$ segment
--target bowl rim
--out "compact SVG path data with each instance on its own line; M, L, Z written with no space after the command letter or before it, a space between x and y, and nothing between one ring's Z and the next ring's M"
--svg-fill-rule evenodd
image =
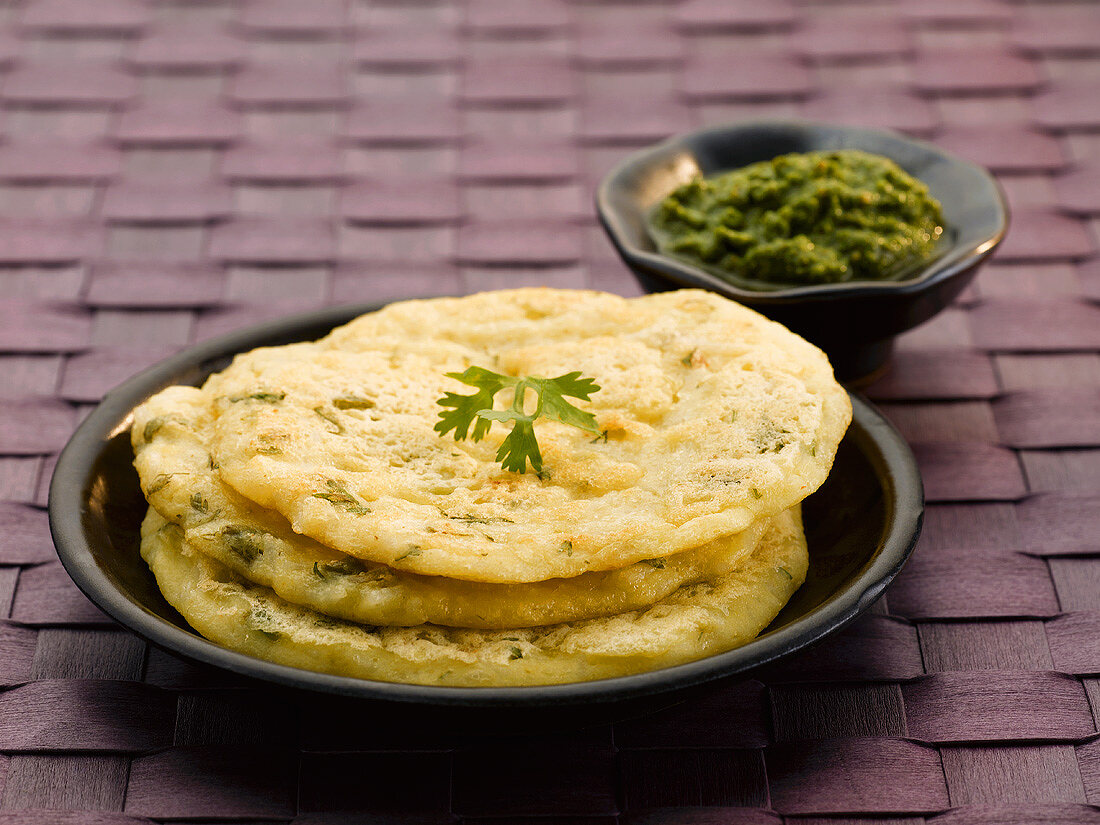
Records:
M334 306L266 322L200 343L157 363L112 389L74 432L60 454L50 483L48 509L50 529L61 564L80 590L104 613L152 644L178 656L276 684L360 698L452 708L516 708L576 704L598 705L662 694L736 675L796 652L848 624L875 601L909 558L921 530L924 506L922 481L910 448L890 423L868 402L853 394L853 425L879 454L868 458L876 468L888 507L882 550L852 578L848 586L795 621L735 649L681 665L613 678L564 684L515 687L448 687L377 681L334 675L278 664L233 651L171 623L130 599L97 565L81 521L96 460L112 439L128 429L134 406L197 367L205 378L206 364L258 346L307 339L389 302Z
M916 294L972 268L986 259L1004 239L1010 222L1010 210L1003 189L994 176L981 166L944 150L934 144L890 130L794 118L767 118L726 122L675 135L630 154L618 162L600 181L595 194L596 211L601 224L621 257L629 264L660 274L685 287L707 288L736 300L758 305L783 304L809 300L824 302L855 297ZM694 155L690 148L695 141L725 137L734 138L742 133L764 129L783 130L794 133L824 131L840 135L858 135L905 144L977 174L989 187L997 217L992 233L975 242L948 250L947 254L933 259L922 274L900 281L859 281L786 287L772 290L749 290L728 282L702 268L663 253L640 248L630 240L623 227L622 216L613 204L612 192L623 185L626 178L672 155L685 150Z

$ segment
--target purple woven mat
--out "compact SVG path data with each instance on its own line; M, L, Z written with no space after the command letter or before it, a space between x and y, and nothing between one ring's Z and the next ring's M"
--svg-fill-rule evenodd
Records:
M0 823L379 822L684 823L966 825L1100 822L1100 227L1100 8L1090 3L983 0L694 0L638 3L589 0L241 0L29 0L0 8L0 647ZM727 119L798 116L900 128L995 169L1013 206L1013 230L996 259L952 308L901 339L892 371L868 391L913 445L928 487L927 529L911 563L868 617L818 649L692 703L643 719L575 733L492 741L419 734L412 741L326 699L308 703L153 651L100 614L75 590L54 558L43 511L52 458L91 404L125 376L193 342L270 317L331 303L443 294L529 284L639 292L594 222L593 184L623 154L672 133Z

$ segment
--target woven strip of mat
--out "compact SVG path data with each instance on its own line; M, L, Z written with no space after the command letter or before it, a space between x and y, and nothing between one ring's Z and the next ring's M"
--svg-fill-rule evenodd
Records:
M322 823L363 822L681 823L967 825L1100 822L1100 135L1100 9L1090 3L975 0L601 2L597 0L255 0L26 0L0 10L0 823L124 825L192 820ZM708 122L793 115L892 128L932 140L995 170L1013 207L1013 230L995 259L951 308L900 340L892 370L868 391L914 447L928 491L927 528L912 561L870 615L817 649L666 712L589 730L494 739L403 731L331 697L297 697L173 659L117 627L76 591L54 557L43 510L54 456L88 408L125 376L191 343L250 323L326 304L455 293L530 283L639 293L595 222L591 205L594 182L629 150Z

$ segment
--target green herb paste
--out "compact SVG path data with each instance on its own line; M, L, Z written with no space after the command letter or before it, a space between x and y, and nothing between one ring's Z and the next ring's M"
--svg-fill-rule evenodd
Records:
M892 280L912 276L915 265L931 256L943 232L942 209L924 185L886 158L854 149L784 155L710 178L699 178L682 185L657 205L650 215L650 232L661 252L687 261L738 285L758 289L864 280Z

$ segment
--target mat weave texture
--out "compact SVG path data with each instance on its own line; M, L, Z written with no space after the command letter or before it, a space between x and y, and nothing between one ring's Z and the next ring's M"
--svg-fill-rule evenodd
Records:
M999 825L1100 822L1100 96L1100 5L987 0L586 2L490 0L444 2L35 0L0 10L0 618L0 823L323 822L737 823ZM639 292L593 219L592 189L603 173L631 149L703 124L777 115L886 126L928 139L996 170L1015 214L1009 239L970 289L935 320L901 338L892 371L868 391L915 448L930 501L924 535L912 561L869 616L831 642L744 682L653 717L584 731L504 740L399 735L358 709L329 698L302 699L175 660L114 625L75 590L55 558L43 510L54 457L80 419L111 385L188 344L265 319L332 303L454 293L531 284Z

